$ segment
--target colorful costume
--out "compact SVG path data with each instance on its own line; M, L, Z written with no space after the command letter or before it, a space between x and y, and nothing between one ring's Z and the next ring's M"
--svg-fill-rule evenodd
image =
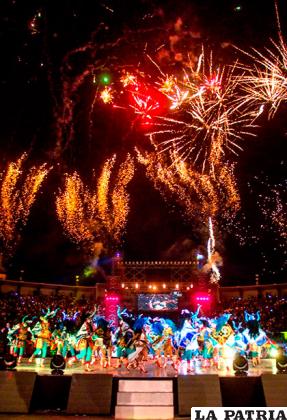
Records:
M148 354L148 340L144 331L143 329L143 331L136 334L135 333L131 347L132 351L130 353L128 357L128 360L127 369L130 369L131 367L135 368L139 368L140 371L146 373L145 366L144 364Z
M92 354L93 344L92 337L93 333L92 326L92 318L90 317L85 321L76 335L76 343L75 350L79 353L71 357L68 361L68 366L72 366L75 361L80 361L84 364L89 365L92 359Z
M40 356L40 366L43 367L44 365L44 361L47 355L48 348L50 344L51 336L52 334L49 328L49 323L48 318L51 318L55 316L57 312L57 309L51 312L49 308L45 315L40 317L40 320L34 327L31 331L34 339L36 348L29 360L29 363L31 363L35 356Z
M29 362L31 363L33 360L35 356L40 356L41 360L40 362L40 366L43 367L44 365L44 359L45 359L47 355L47 351L50 344L51 332L49 329L49 324L47 320L43 318L41 318L40 330L37 334L36 337L36 341L35 345L36 349L31 357L30 356Z
M27 339L28 339L28 334L30 331L30 327L29 329L27 318L29 316L24 316L21 322L22 323L17 324L10 329L8 335L10 337L11 345L11 350L16 357L17 355L17 363L20 364L25 352Z
M260 314L258 310L255 314L250 314L245 310L245 320L247 324L247 328L242 332L243 339L247 346L249 355L252 360L253 366L257 366L260 362L261 350L261 346L267 342L267 337L264 331L260 328L259 324L260 318Z
M182 359L187 361L187 371L189 372L195 368L191 365L191 364L194 359L197 355L199 351L198 338L199 333L193 332L192 334L191 332L186 335L185 339L182 343L185 347Z

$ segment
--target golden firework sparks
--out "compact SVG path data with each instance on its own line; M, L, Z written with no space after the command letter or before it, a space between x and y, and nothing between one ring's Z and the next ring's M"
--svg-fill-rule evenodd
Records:
M227 164L217 167L212 175L199 172L186 162L174 157L175 162L172 166L164 159L162 154L154 153L141 153L137 150L137 157L139 162L145 166L147 176L166 199L174 198L183 208L188 218L198 215L202 216L203 220L209 217L216 217L220 214L221 217L228 219L235 216L240 207L240 200L233 173L233 167Z
M51 168L47 168L46 163L38 167L34 166L28 170L28 174L24 175L23 163L27 156L25 153L15 162L11 162L1 176L0 203L1 218L0 221L0 237L6 252L12 254L17 243L17 239L18 227L26 225L30 212L31 208L35 201L38 192L43 182Z
M287 194L287 182L285 181L277 185L273 185L263 179L260 184L263 185L268 193L260 194L258 198L258 202L262 213L267 223L268 228L281 238L282 244L285 248L287 243L287 206L286 202Z
M106 104L112 103L113 99L113 95L112 90L111 88L106 86L101 92L100 95L101 100Z
M110 180L112 172L112 168L115 166L116 155L106 161L104 165L97 184L97 190L94 196L94 202L97 207L97 214L101 221L102 225L104 225L107 232L111 232L113 223L112 220L112 214L110 214L109 191L110 193Z
M133 177L134 173L134 161L132 157L128 155L126 160L122 163L119 169L118 174L117 180L113 190L111 199L112 201L112 209L113 207L112 218L113 220L112 229L110 233L118 242L125 228L127 221L127 217L129 210L129 195L127 192L127 186Z
M89 227L93 214L91 206L92 198L91 194L89 191L84 185L78 174L75 172L71 175L66 174L64 188L59 194L56 200L56 208L58 217L64 228L65 233L75 242L81 244L85 244L93 242L94 239Z
M127 186L134 174L134 163L129 154L126 159L120 166L114 181L113 186L111 184L112 170L115 164L116 155L106 161L104 165L98 180L97 186L94 191L84 185L80 177L76 172L72 175L66 175L64 188L60 190L56 201L57 215L64 228L64 230L71 240L79 244L85 248L91 253L94 251L95 243L111 241L115 243L119 242L123 233L127 221L127 217L129 209L129 195L127 192Z

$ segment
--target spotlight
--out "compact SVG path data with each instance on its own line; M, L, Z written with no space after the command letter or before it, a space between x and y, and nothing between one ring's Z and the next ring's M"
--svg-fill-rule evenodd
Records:
M277 358L279 355L279 351L275 348L271 348L270 353L270 357L273 358L277 359Z
M52 370L51 374L53 375L57 375L59 376L64 374L64 370L66 365L64 357L61 355L56 355L51 359L50 368Z
M245 376L247 375L248 367L248 360L243 356L239 354L236 354L233 361L233 367L236 376Z
M5 354L7 355L0 356L0 370L13 370L17 365L17 359L14 355L10 354Z
M277 373L287 373L287 356L284 354L280 354L276 359L276 363Z

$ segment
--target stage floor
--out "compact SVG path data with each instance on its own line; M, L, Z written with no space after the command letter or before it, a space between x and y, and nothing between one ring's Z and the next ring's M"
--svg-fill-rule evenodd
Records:
M185 361L181 365L177 372L169 363L166 368L159 368L154 361L150 361L146 362L145 367L147 373L143 373L136 369L127 370L124 366L118 369L115 368L116 360L112 360L112 367L102 368L97 362L93 367L94 370L90 372L86 372L84 368L80 363L76 363L71 367L67 367L64 371L64 375L71 375L77 373L93 374L94 373L107 373L111 374L115 377L129 378L136 377L157 378L176 377L179 375L217 374L221 377L231 377L236 375L232 369L218 369L214 367L202 367L200 361L196 362L195 370L191 372L187 372L187 367ZM262 359L260 365L254 368L249 360L248 376L259 376L263 374L277 374L275 359ZM34 362L30 364L27 359L23 359L21 364L17 367L17 371L24 371L35 372L40 375L46 375L51 373L50 364L51 359L47 358L45 361L44 368L39 366Z

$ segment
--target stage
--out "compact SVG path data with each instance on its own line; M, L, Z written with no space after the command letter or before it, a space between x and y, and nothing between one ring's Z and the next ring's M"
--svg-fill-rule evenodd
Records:
M34 413L55 412L65 414L113 416L117 419L170 419L180 416L190 416L190 407L258 407L287 406L287 400L286 390L287 384L287 375L276 373L275 359L263 359L259 367L252 367L250 361L247 375L236 375L233 370L210 368L203 368L199 359L193 372L187 372L187 367L184 361L177 372L170 364L165 368L160 368L151 360L146 363L146 373L135 370L127 370L125 366L115 369L116 359L112 359L113 366L105 369L96 364L93 372L85 372L84 366L78 364L64 370L62 375L53 375L50 368L51 359L46 359L44 367L38 367L35 363L29 364L26 358L15 370L0 372L0 413Z
M196 361L195 368L192 372L187 372L187 366L184 361L177 371L169 363L165 368L161 368L156 365L154 361L150 361L146 362L145 367L148 373L143 373L138 370L133 369L129 370L124 366L116 370L116 359L112 359L112 367L102 368L98 362L92 367L92 371L87 372L81 363L75 363L72 367L68 367L63 371L64 375L83 374L110 374L114 377L121 378L137 377L144 378L171 378L176 377L179 375L217 375L221 377L231 377L236 375L233 369L218 369L214 367L202 367L200 361ZM275 359L262 359L260 365L254 368L249 360L248 376L260 376L263 374L276 374L276 370ZM34 360L33 363L28 363L28 359L23 359L22 363L15 369L20 372L35 372L39 375L46 375L51 373L50 364L51 359L47 358L45 361L44 367L37 366Z

